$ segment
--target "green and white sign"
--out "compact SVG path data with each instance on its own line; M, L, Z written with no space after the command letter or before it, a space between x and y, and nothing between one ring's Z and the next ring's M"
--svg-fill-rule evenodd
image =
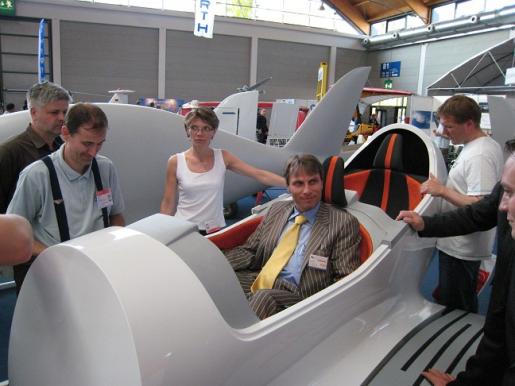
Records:
M15 15L15 0L0 0L0 15L4 15L13 16Z
M393 89L393 81L391 79L387 79L385 80L384 81L384 88L387 89Z

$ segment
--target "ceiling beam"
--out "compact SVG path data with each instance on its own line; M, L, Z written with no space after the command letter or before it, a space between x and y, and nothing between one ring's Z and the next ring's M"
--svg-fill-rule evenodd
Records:
M425 24L428 24L429 20L429 7L428 7L424 4L422 0L404 0L404 3L410 7L422 20Z
M331 5L336 10L354 24L359 30L365 34L369 34L370 25L359 10L350 3L349 0L333 0L329 1L324 1Z

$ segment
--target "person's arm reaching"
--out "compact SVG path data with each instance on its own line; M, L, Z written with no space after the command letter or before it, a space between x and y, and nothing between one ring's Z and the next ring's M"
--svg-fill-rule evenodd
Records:
M502 186L498 182L491 193L476 203L432 216L421 216L412 211L401 211L396 220L401 220L411 225L413 229L419 232L420 236L425 237L445 237L469 234L475 232L489 230L497 225L497 220L498 206L502 192Z
M461 207L472 204L480 200L483 196L473 196L462 194L454 190L447 187L438 180L434 175L430 173L429 179L424 182L421 186L420 190L422 194L429 194L435 197L440 197L444 199L457 207Z
M248 164L237 157L228 151L224 150L223 155L226 166L228 169L235 172L255 179L261 183L268 186L277 186L286 187L286 182L284 178L278 175L268 171L261 169L256 168L253 166Z

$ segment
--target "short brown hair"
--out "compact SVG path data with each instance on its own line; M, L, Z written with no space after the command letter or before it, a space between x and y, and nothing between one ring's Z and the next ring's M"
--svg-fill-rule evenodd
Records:
M90 129L98 131L99 130L108 128L108 121L106 116L102 109L95 105L90 103L77 103L69 109L66 115L64 124L68 129L69 133L72 135L76 134L80 126L84 124L91 124L92 126Z
M300 155L295 155L290 158L287 163L285 169L284 174L287 184L289 184L289 180L291 176L295 174L300 170L302 170L308 174L312 175L317 173L323 180L323 169L322 165L318 159L314 155L308 154L304 154Z
M481 119L481 110L478 104L473 99L463 95L455 95L445 101L438 109L437 113L438 117L445 116L451 116L457 123L462 124L471 119L479 128Z
M199 118L210 126L215 130L218 128L219 123L219 119L211 108L205 107L193 108L186 116L184 123L185 128L187 131L191 123L194 119Z

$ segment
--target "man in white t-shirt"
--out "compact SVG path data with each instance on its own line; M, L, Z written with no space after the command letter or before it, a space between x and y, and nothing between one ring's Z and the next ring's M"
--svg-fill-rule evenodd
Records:
M481 110L477 103L471 98L461 95L457 95L448 99L437 111L444 130L443 134L451 139L454 145L463 144L463 149L450 170L447 182L444 184L432 175L421 187L421 193L442 197L442 213L476 202L491 192L502 173L503 157L500 145L484 133L480 127ZM481 260L490 257L495 234L495 229L485 232L478 232L465 236L446 237L436 240L439 257L439 303L454 308L477 312L476 284Z

